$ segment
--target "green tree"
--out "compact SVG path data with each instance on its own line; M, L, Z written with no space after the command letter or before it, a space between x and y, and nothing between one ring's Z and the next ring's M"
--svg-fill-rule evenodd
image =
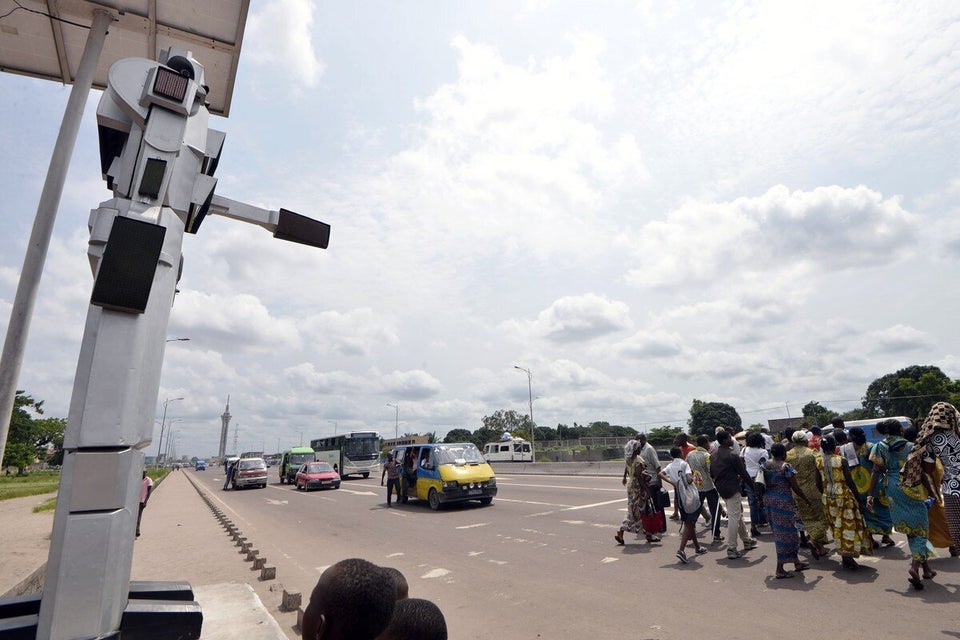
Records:
M471 442L473 435L469 430L461 428L456 428L449 431L444 438L443 442L447 443L466 442Z
M529 428L529 416L520 414L512 410L498 410L489 416L485 416L482 420L483 424L483 428L493 432L498 432L501 434L505 431L513 432L521 428L525 427Z
M840 414L823 406L818 402L812 401L803 406L802 412L804 419L812 425L818 425L823 426L828 424L831 420Z
M2 466L17 466L19 475L25 475L25 468L34 462L40 453L45 454L46 446L49 441L46 434L37 428L36 420L31 412L37 415L42 415L42 409L43 401L38 401L21 390L17 390L15 396L14 407L11 418L7 444L3 457ZM23 445L25 449L14 445Z
M38 455L44 457L46 462L55 465L61 465L63 461L63 443L66 426L66 418L41 418L34 421L34 442ZM46 459L46 452L52 448L52 454Z
M682 427L672 427L668 425L663 425L665 426L652 428L646 432L647 438L650 443L654 445L661 445L672 444L676 435L683 431Z
M26 475L25 469L36 461L36 450L28 444L21 442L8 442L5 451L3 465L5 467L10 466L18 468L18 476Z
M936 366L914 365L880 377L873 381L868 387L862 401L863 408L873 417L894 416L921 417L926 415L933 404L940 401L950 401L960 390L960 385L949 378Z
M711 435L715 432L716 427L721 425L732 429L735 433L741 430L742 421L735 408L728 404L719 402L703 402L694 398L690 410L691 419L687 422L692 435L704 434Z

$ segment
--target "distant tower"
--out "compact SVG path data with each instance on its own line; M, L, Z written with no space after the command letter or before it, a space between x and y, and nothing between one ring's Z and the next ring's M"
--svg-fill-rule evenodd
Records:
M239 455L238 442L238 423L234 430L233 448L234 450L233 455Z
M228 396L225 411L221 416L222 426L219 448L219 457L222 461L225 458L226 446L228 434L229 424L231 417L229 406L229 394Z

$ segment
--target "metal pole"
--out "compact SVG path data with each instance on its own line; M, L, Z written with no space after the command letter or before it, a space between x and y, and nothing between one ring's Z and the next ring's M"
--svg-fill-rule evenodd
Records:
M14 406L17 384L21 368L32 315L56 216L87 99L92 85L93 77L105 40L108 27L114 16L106 11L97 9L94 13L93 20L64 114L40 199L11 312L0 363L0 461L4 453Z
M532 373L530 369L515 365L514 368L522 371L526 373L528 378L529 416L530 414L531 430L531 462L535 462L535 454L534 450L535 436L535 427L532 404Z
M167 407L170 402L185 399L182 397L178 397L180 398L166 399L164 402L164 408L163 417L161 423L161 431L160 438L158 442L157 458L155 463L158 467L159 465L161 451L163 451L162 446L164 432L165 422L167 411ZM169 441L169 435L168 438Z

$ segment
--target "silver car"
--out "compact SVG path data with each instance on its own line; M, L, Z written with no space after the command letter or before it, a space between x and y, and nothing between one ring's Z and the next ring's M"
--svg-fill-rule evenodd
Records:
M266 488L267 484L267 466L265 461L261 458L242 458L237 463L237 467L233 476L232 485L234 489L250 487Z

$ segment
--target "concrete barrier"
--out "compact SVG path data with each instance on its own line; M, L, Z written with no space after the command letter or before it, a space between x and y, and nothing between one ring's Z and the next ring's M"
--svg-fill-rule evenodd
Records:
M276 567L262 567L261 572L260 579L261 581L272 580L276 578Z
M535 463L523 462L498 462L490 463L495 473L499 475L522 474L547 475L619 476L623 473L625 465L622 460L614 461L580 462L539 462Z
M292 611L296 610L301 606L302 596L300 592L292 593L289 592L284 589L282 593L282 597L280 607L280 611Z

